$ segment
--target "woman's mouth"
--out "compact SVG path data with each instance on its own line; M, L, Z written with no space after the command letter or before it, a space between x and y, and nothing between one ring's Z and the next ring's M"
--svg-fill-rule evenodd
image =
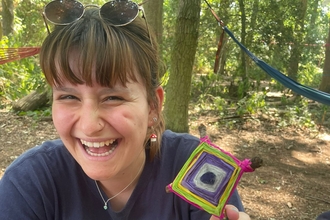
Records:
M110 155L114 151L118 144L118 140L116 139L112 139L102 142L90 142L80 139L81 142L87 153L88 154L95 157L102 157Z

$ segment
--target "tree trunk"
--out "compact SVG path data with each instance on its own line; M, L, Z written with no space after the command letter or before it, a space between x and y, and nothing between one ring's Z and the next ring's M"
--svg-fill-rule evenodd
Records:
M217 73L221 75L225 75L225 68L227 59L227 55L228 51L227 48L228 36L225 34L223 39L222 46L220 54L219 63L219 68L217 71ZM226 25L228 21L229 23L229 17L230 17L228 8L230 8L230 4L232 4L232 1L230 0L222 0L220 3L222 7L219 7L218 14L219 15L221 15L221 18L224 22ZM221 37L220 35L222 31L220 27L219 30L218 39Z
M39 93L35 91L33 91L28 95L24 97L16 102L13 103L13 107L12 105L14 111L31 111L35 110L44 106L48 103L49 99L49 97L47 91L42 93Z
M195 57L198 41L198 33L200 16L201 2L200 0L179 0L179 11L176 23L175 33L171 56L170 77L166 89L166 100L164 110L167 128L177 132L189 132L188 121L188 109L190 98L191 83L192 77L192 73Z
M150 26L153 32L156 34L157 41L160 46L162 42L163 30L163 0L153 0L151 1L147 1L143 6L145 10L148 23Z
M13 0L2 0L2 33L4 36L8 36L9 34L13 33L14 29L14 11Z
M319 90L329 93L330 93L330 21L329 23L329 30L326 45L325 58L323 70L323 74L320 86L319 85Z
M225 34L222 44L222 48L220 54L219 65L219 69L217 73L221 75L225 75L225 69L227 58L228 49L227 49L228 47L227 46L228 38Z
M155 33L158 45L159 45L159 57L161 61L162 59L162 53L163 49L162 45L163 27L163 4L164 0L153 0L146 2L143 6L145 10L146 16L148 23L150 26L149 28ZM166 67L165 69L163 66L160 66L160 76L162 77L165 72Z

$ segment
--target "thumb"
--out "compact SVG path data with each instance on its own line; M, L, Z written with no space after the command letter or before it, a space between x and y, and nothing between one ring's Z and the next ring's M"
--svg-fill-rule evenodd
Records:
M211 220L219 220L219 217L214 216L212 215L210 219Z
M224 219L233 220L238 220L239 218L239 212L237 208L235 206L231 205L226 205L225 210L225 214L227 218ZM211 216L210 220L219 220L219 217L213 216Z
M239 218L239 212L237 208L235 206L231 205L226 205L225 209L225 213L226 215L229 220L238 220Z

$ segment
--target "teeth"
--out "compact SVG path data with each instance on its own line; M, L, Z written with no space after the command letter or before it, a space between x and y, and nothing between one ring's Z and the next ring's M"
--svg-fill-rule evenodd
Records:
M110 146L108 145L113 144L113 142L117 139L111 139L104 142L88 142L84 140L80 139L81 143L86 146L88 147L101 148L99 147Z
M112 147L109 151L101 154L94 153L89 150L89 148L85 147L86 152L90 155L96 157L101 157L110 155L114 151L116 147Z

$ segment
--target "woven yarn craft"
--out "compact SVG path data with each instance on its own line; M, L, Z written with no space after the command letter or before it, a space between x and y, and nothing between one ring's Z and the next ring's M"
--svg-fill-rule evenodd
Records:
M209 139L206 137L201 139L200 145L195 149L186 162L172 183L167 186L168 190L174 193L186 201L199 208L204 210L213 215L223 218L223 209L233 191L236 187L240 178L244 172L251 172L255 171L250 166L251 162L247 159L241 161L239 160L229 153L221 149L217 146L211 143Z

